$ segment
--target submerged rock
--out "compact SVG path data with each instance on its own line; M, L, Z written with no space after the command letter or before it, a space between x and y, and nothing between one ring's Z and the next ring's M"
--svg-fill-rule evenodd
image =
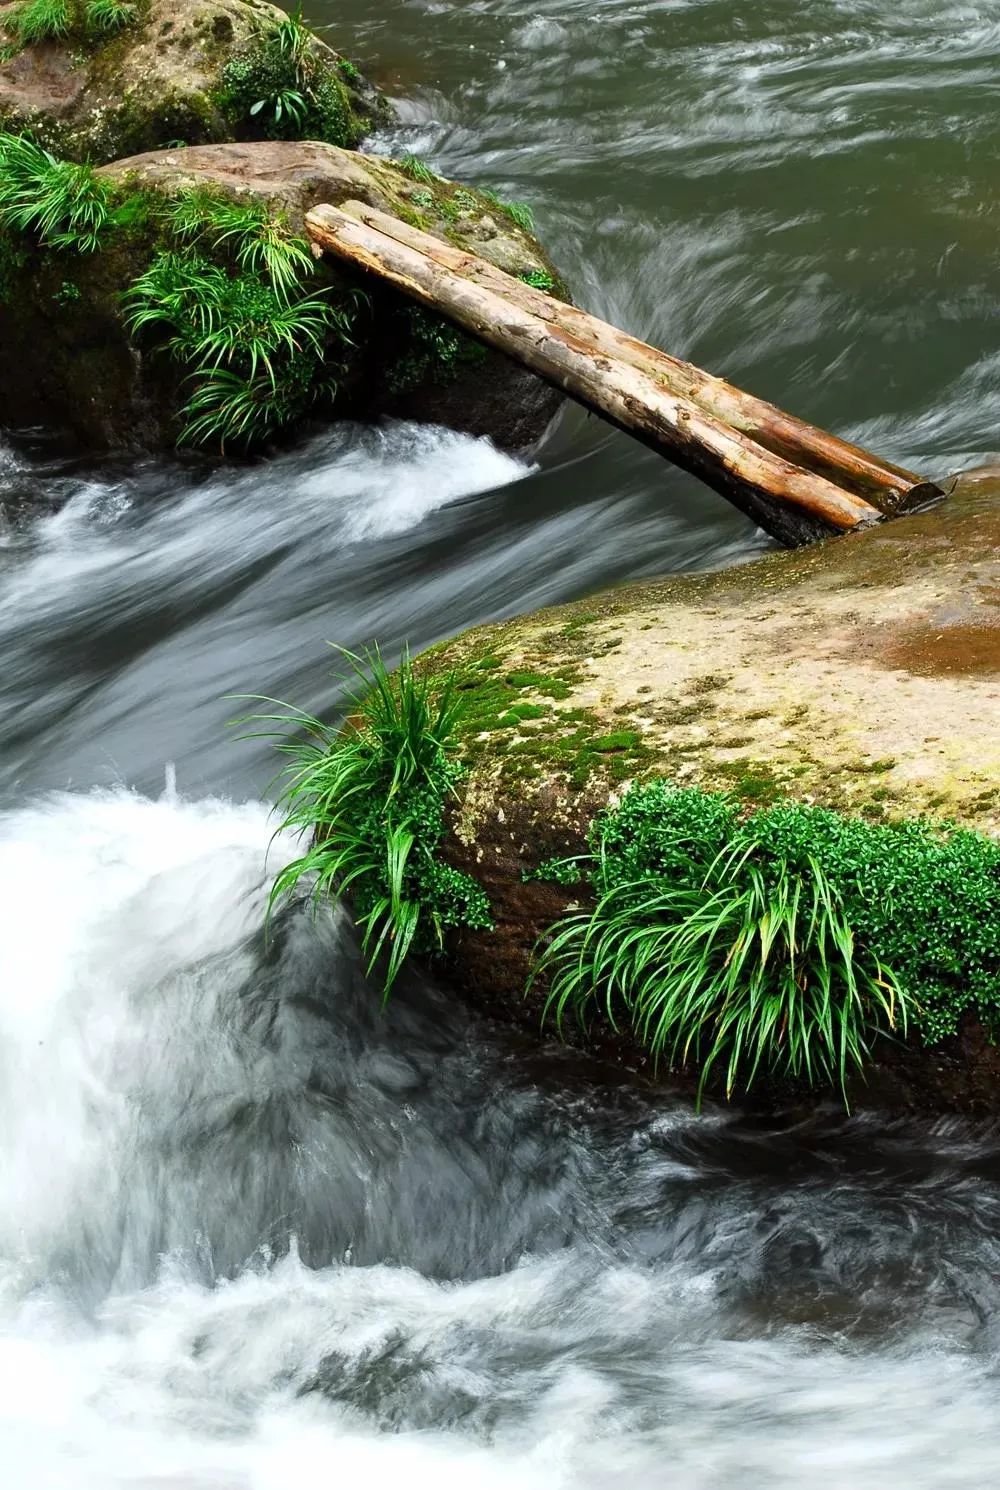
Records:
M435 677L456 670L468 706L459 730L467 769L447 854L454 865L475 875L491 898L496 930L463 933L451 951L450 976L473 1001L538 1033L542 993L524 998L534 946L570 902L573 892L529 876L545 859L582 852L588 825L629 783L657 778L731 792L749 809L783 799L818 804L877 821L930 817L1000 834L1000 468L966 473L938 509L797 552L773 554L734 570L630 585L569 605L474 630L425 654L423 665ZM1000 1103L1000 1053L975 1021L967 1021L957 1039L929 1049L914 1041L887 1051L864 1100L996 1111ZM635 1070L648 1070L650 1061L633 1038L597 1025L590 1043Z
M14 237L0 238L0 336L6 352L0 367L0 395L8 424L55 422L68 426L89 447L151 450L175 443L186 372L164 355L155 336L129 334L121 297L158 254L172 246L160 209L192 187L244 204L263 203L293 233L302 233L304 214L317 203L360 199L473 250L504 269L556 283L554 273L538 242L496 201L475 190L422 173L419 180L391 161L317 142L256 141L153 152L116 162L97 173L113 189L121 220L104 231L98 251L86 255L56 247L26 250ZM350 342L337 349L335 394L325 414L366 419L386 413L437 421L519 449L539 437L558 406L560 397L533 376L471 342L382 285L363 285L324 265L317 281L336 296L357 289Z
M21 1L0 6L0 129L31 131L35 138L62 157L99 163L176 143L198 144L273 134L304 133L347 147L355 144L389 113L385 103L352 63L312 35L302 65L308 67L313 94L300 124L294 109L276 118L277 99L286 91L296 91L289 60L280 61L270 39L285 13L262 0L140 0L124 7L121 24L108 26L94 19L93 0L70 0L66 34L20 43L17 18L26 7Z

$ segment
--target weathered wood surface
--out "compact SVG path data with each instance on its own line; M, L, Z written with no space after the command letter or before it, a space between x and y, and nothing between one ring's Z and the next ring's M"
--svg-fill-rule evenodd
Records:
M824 535L868 526L941 494L933 484L811 426L528 285L472 255L357 201L338 208L321 204L307 215L307 229L318 248L381 278L425 306L441 312L480 339L513 358L701 479L737 505L782 543L793 547Z

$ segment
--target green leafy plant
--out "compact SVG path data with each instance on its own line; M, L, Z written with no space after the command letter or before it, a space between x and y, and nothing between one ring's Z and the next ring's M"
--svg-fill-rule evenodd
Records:
M531 208L526 204L516 201L507 201L494 191L484 189L482 194L506 215L520 228L527 233L533 233L535 229L534 217Z
M252 274L234 274L193 251L162 251L132 286L126 299L126 322L135 335L150 327L160 331L165 351L189 368L194 390L182 413L184 424L182 439L189 443L257 443L302 414L324 386L322 371L327 338L335 332L346 336L348 316L321 291L290 295Z
M4 17L4 24L9 33L22 45L65 37L69 32L71 25L71 16L68 0L24 0Z
M469 876L444 863L437 852L444 833L444 808L462 771L449 754L462 701L449 680L434 689L417 675L407 652L394 675L387 670L377 647L362 657L343 651L354 680L346 724L334 727L280 703L280 713L253 717L253 721L280 725L280 729L254 732L279 736L278 748L288 759L278 806L283 816L281 830L308 834L308 848L277 875L271 895L272 905L306 885L313 900L351 895L371 973L383 952L387 955L383 989L388 994L410 950L440 951L447 929L460 926L488 929L492 922L484 890Z
M729 1090L750 1085L762 1074L844 1087L850 1072L865 1068L877 1036L915 1028L928 1044L955 1033L965 1012L973 1011L993 1030L1000 1021L1000 844L979 834L932 823L878 824L792 803L778 803L744 818L737 803L726 796L659 782L633 788L593 825L589 855L544 866L542 872L567 884L583 873L593 904L567 914L540 943L534 976L548 980L547 1013L561 1023L570 1015L585 1021L598 1009L616 1025L625 1020L657 1058L700 1066L702 1085L721 1064Z
M193 244L207 239L215 249L233 248L237 265L252 274L265 275L278 293L290 294L300 281L312 274L314 262L307 243L290 231L284 218L271 212L260 202L240 202L197 188L189 188L177 194L167 209L166 220L172 231L181 241Z
M427 382L445 386L455 381L464 367L475 366L487 356L484 346L435 313L418 306L404 306L397 315L399 352L385 379L392 394L402 395Z
M304 19L302 6L298 5L295 9L282 17L275 26L271 38L271 44L277 53L288 60L300 70L300 76L304 77L303 69L312 47L313 39L312 33Z
M255 123L268 138L312 137L345 147L356 143L361 132L351 110L339 67L317 45L300 9L267 27L257 44L228 62L222 72L219 102L228 114L242 124Z
M548 272L544 270L532 270L524 272L519 276L523 282L533 288L549 293L555 289L555 278Z
M120 0L88 0L85 13L87 29L97 33L114 34L135 22L138 14L137 5Z
M109 211L109 190L95 175L91 166L59 160L26 136L0 134L0 224L18 232L33 232L48 245L90 252L97 248Z
M165 352L188 369L191 392L181 411L183 443L253 447L299 418L321 399L336 394L337 349L349 343L358 295L344 292L335 300L328 288L310 289L317 267L306 242L291 232L284 218L259 202L231 198L203 188L181 190L160 212L158 217L178 246L161 250L130 288L125 301L126 322L133 334L152 333Z
M440 178L418 157L410 153L406 153L396 163L401 170L412 180L419 183L432 183Z
M266 111L272 113L275 124L280 125L283 121L292 123L297 129L301 129L307 115L308 107L305 95L298 88L282 88L263 98L256 101L249 110L250 117L255 117Z

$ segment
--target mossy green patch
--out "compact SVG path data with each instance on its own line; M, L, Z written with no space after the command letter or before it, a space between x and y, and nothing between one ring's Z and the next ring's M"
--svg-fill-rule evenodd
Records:
M386 384L397 395L406 394L427 383L445 386L455 381L464 370L482 363L486 355L486 347L434 312L409 304L400 304L395 314L393 342L396 348L395 358L386 373Z

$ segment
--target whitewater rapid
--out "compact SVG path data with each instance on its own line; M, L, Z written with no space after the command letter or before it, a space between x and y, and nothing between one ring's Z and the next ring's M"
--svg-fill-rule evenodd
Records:
M720 1490L729 1486L875 1490L889 1477L913 1487L986 1486L1000 1470L994 1355L1000 1162L991 1148L947 1127L918 1137L866 1119L788 1134L759 1132L733 1114L693 1115L667 1098L654 1102L563 1078L553 1057L540 1084L531 1060L414 977L386 1013L361 975L349 927L337 913L291 908L262 934L269 879L295 846L276 839L266 806L115 791L55 794L0 818L0 1458L11 1490L279 1490L322 1483L532 1490Z

